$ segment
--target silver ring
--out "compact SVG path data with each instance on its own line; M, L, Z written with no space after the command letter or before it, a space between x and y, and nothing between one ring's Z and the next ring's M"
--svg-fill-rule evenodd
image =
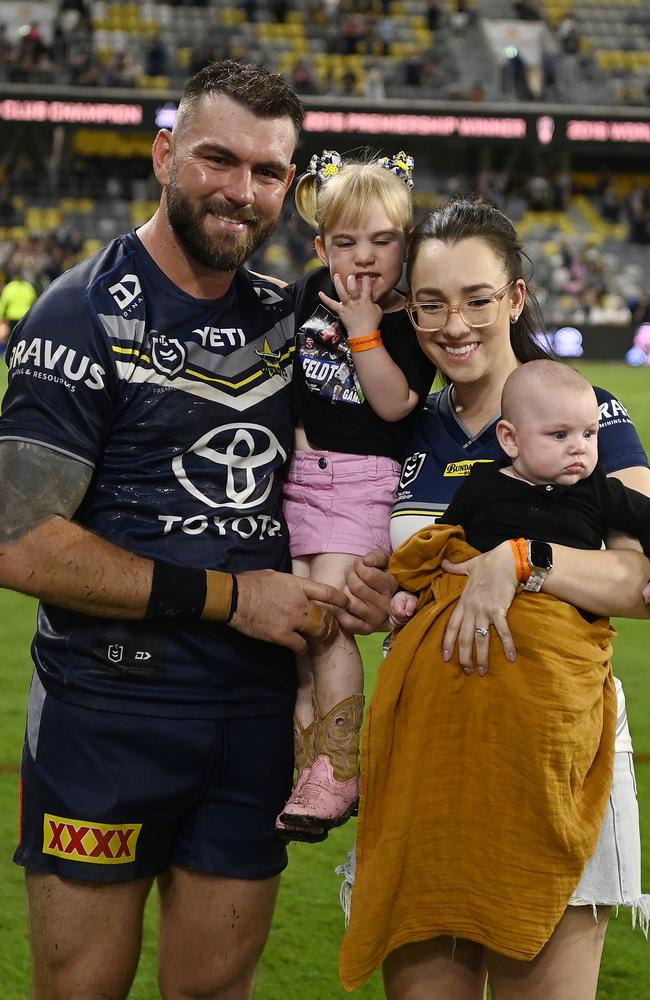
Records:
M479 627L475 628L475 633L484 637L488 636L489 632L489 626L485 627Z

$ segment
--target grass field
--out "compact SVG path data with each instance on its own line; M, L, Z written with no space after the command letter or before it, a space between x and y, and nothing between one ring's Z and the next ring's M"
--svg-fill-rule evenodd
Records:
M255 1000L336 1000L346 995L337 981L337 950L343 927L334 867L343 860L354 839L353 823L331 834L329 840L320 846L291 845L289 867L283 879L271 936L260 969ZM29 599L0 590L0 901L0 1000L25 1000L29 995L28 950L25 928L22 872L11 863L17 828L17 779L26 695L30 676L29 645L34 626L35 603ZM624 682L637 760L646 890L650 890L650 673L646 651L650 633L647 623L616 621L619 632L615 647L616 671ZM632 931L627 913L622 912L609 928L598 996L604 1000L647 1000L650 996L650 946L638 931ZM580 365L589 379L614 391L626 403L646 445L650 450L650 371L609 364ZM158 995L155 973L156 923L155 900L148 907L145 941L139 972L131 994L132 1000L154 1000ZM370 692L380 656L380 636L362 640ZM378 976L355 994L364 1000L378 1000L383 994ZM486 864L490 851L489 835L486 839Z

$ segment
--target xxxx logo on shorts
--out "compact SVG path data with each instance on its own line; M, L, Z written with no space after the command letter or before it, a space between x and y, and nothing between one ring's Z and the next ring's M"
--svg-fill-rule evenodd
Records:
M66 859L97 864L124 864L135 861L137 840L143 824L104 824L56 816L45 813L44 818L43 853Z

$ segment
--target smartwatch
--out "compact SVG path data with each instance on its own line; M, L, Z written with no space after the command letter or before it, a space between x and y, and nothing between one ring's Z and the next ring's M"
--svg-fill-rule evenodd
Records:
M531 572L527 581L521 585L523 590L531 592L539 592L548 574L553 567L553 553L551 544L535 540L527 540L528 558Z

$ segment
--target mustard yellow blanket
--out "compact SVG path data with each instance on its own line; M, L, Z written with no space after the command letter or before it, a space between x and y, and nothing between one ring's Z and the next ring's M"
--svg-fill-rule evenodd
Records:
M357 989L390 952L407 943L448 935L470 939L511 957L530 961L550 937L597 843L611 785L616 721L616 698L610 664L612 628L604 618L588 624L572 606L543 594L519 593L508 616L519 655L513 664L506 659L493 632L488 675L465 675L455 658L447 664L441 658L442 635L467 578L442 573L439 564L445 555L455 562L477 554L465 541L460 527L425 528L396 551L390 565L401 587L420 594L418 613L397 635L383 664L365 723L362 757L362 792L356 848L357 864L349 925L340 953L340 977L347 990Z

